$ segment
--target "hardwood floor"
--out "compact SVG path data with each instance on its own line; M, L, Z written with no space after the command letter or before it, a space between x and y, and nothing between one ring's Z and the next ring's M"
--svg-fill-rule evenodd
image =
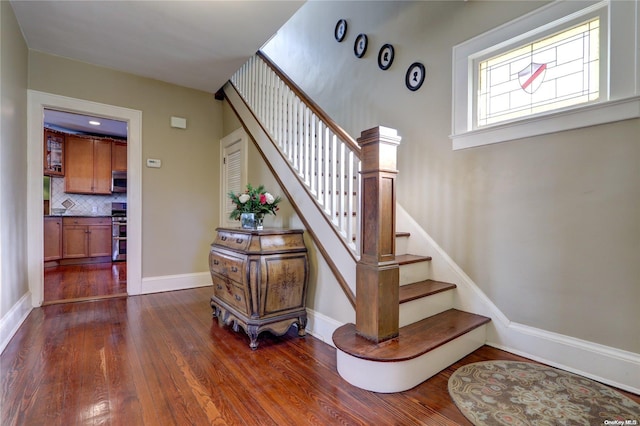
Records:
M112 297L122 297L127 295L126 277L127 279L126 262L108 262L100 263L46 267L44 271L44 305L51 304L82 301Z
M413 389L395 394L379 394L362 390L348 384L337 374L335 349L313 337L299 338L294 330L279 338L267 333L260 334L258 350L249 349L249 339L243 331L233 332L229 326L222 327L212 318L209 304L212 288L204 288L79 303L49 305L33 310L0 357L0 425L13 425L250 425L470 425L448 396L447 379L459 366L472 362L494 359L524 360L518 356L485 346Z

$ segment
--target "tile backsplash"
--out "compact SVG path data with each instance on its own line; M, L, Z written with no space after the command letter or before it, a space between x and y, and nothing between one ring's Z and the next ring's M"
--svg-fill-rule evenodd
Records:
M108 195L99 195L73 194L64 192L64 178L60 178L52 177L51 182L51 187L50 204L51 208L64 208L62 203L68 199L75 204L71 209L67 210L66 214L77 215L111 215L111 202L127 202L126 193L119 193Z

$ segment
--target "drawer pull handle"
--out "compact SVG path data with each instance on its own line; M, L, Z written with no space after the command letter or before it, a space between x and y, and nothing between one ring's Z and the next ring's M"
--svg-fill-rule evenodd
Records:
M240 296L236 294L235 297L236 301L240 301L242 300Z
M237 238L236 241L237 244L240 244L244 241L240 238Z
M226 236L222 236L220 237L221 241L226 241L227 239L227 237Z
M235 273L236 272L238 272L238 268L234 266L232 266L231 269L231 271Z
M219 265L219 261L216 259L214 259L213 262L214 265Z

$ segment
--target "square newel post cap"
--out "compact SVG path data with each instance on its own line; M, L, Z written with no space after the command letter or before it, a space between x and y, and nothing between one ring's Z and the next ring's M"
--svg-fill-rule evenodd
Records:
M361 148L361 152L362 166L361 173L365 174L367 173L384 171L386 172L397 173L397 148L400 143L401 137L397 135L397 130L381 126L379 126L362 132L358 142Z
M396 129L380 126L376 127L362 131L359 139L357 140L361 147L367 144L378 142L389 144L400 145L401 138L398 134Z

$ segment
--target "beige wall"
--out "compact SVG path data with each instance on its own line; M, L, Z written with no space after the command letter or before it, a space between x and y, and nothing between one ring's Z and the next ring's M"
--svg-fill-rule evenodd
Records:
M639 323L640 277L640 145L640 119L453 152L451 148L451 47L542 5L544 2L416 2L370 2L364 9L361 2L307 2L264 49L329 115L356 138L362 130L381 125L396 128L403 138L399 151L398 202L410 213L512 321L633 352L640 353L640 341L637 337ZM404 78L407 67L416 60L426 65L426 82L416 93L405 89ZM387 72L377 67L377 51L384 43L392 43L396 50L395 62ZM358 60L353 53L353 43L357 33L367 33L370 45L364 58ZM337 43L332 34L337 20L346 18L349 26L345 42Z
M0 293L0 324L8 312L28 290L27 269L27 226L25 213L27 209L27 79L28 51L9 1L0 1L0 92L1 96L0 115Z
M134 109L142 111L142 152L143 164L147 158L162 159L162 167L158 169L142 166L142 277L155 277L208 271L208 252L219 218L217 203L219 196L219 140L222 136L222 103L215 100L211 94L38 52L29 52L29 89ZM187 130L182 130L169 127L171 115L187 118Z

